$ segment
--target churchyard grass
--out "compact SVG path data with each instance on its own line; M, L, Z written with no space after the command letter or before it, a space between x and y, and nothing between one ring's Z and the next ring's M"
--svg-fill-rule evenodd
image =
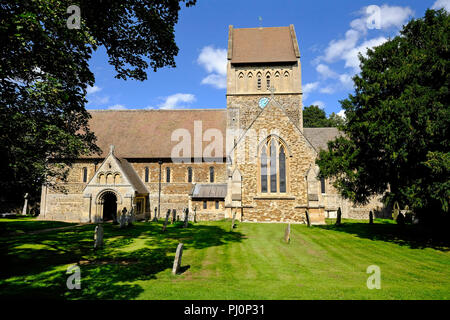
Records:
M25 219L0 219L0 253L1 257L0 296L16 298L89 299L335 299L450 299L450 252L447 242L429 240L418 226L408 225L402 230L390 220L374 219L373 226L366 221L342 220L342 225L336 226L333 220L328 220L326 225L309 227L291 223L290 243L284 240L286 224L236 223L236 228L230 231L230 221L189 223L189 228L183 228L183 222L168 225L165 233L161 232L163 221L134 223L132 227L123 229L109 223L104 224L104 247L93 250L95 225L85 225L33 234L29 233L35 227L44 229L71 225ZM69 276L66 269L74 263L80 267L81 289L68 290L66 283ZM381 274L381 289L367 289L367 279L372 275L365 272L372 265L379 266ZM176 249L179 242L184 244L180 272L176 275L171 274ZM12 227L23 232L11 232Z

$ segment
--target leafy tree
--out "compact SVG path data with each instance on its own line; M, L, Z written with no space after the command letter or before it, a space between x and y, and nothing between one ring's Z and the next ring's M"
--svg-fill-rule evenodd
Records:
M303 126L308 128L331 127L338 127L344 123L344 119L340 116L334 113L330 114L330 118L327 118L325 111L316 105L311 105L304 108L303 113Z
M85 109L87 87L93 85L95 80L88 63L92 53L100 46L104 46L118 78L143 80L147 78L146 69L150 68L154 71L165 66L175 67L174 57L178 52L174 37L174 26L177 22L181 3L185 2L186 6L194 5L197 0L125 0L121 1L105 0L79 0L75 2L67 0L5 0L1 2L0 31L1 36L0 63L0 177L0 198L22 198L24 192L36 193L42 184L51 182L55 178L64 179L68 171L63 169L70 165L72 160L84 154L99 152L94 135L88 128L89 113ZM80 29L69 29L67 21L73 12L67 12L69 7L75 3L81 9Z
M365 203L371 195L382 194L387 190L385 200L391 203L396 201L413 209L423 221L438 221L430 218L448 216L450 192L450 184L449 173L450 169L449 136L450 119L449 98L449 14L443 10L427 10L423 18L410 21L403 29L397 37L369 51L366 58L360 55L361 67L361 74L354 77L355 93L341 103L346 113L346 122L342 129L346 134L328 143L328 151L322 151L317 160L322 177L334 178L336 187L344 197L359 203Z

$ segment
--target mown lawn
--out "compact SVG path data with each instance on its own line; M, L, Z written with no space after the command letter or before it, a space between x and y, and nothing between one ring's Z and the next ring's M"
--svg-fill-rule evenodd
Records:
M286 224L265 224L241 223L230 233L230 221L201 222L184 229L178 224L170 225L165 233L161 233L162 222L136 223L132 228L121 230L116 225L105 224L105 249L93 251L94 224L36 234L11 232L12 227L30 232L34 223L39 228L68 226L29 219L0 219L0 297L71 299L439 299L450 299L450 254L448 242L431 241L415 226L408 225L404 230L386 220L376 220L372 226L365 221L344 221L343 226L335 227L330 220L326 226L291 225L291 242L287 245L283 240ZM67 267L78 264L81 271L81 290L67 290ZM369 276L366 271L370 265L379 266L381 271L381 289L368 290L366 283ZM181 274L173 276L171 272L176 247L179 242L185 243Z

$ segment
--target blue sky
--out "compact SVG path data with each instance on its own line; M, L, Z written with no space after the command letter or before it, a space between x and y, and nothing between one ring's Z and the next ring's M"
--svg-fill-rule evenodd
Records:
M427 8L436 7L444 7L450 11L450 0L394 0L390 1L342 0L338 1L308 0L280 0L276 1L256 0L199 0L194 7L182 8L175 32L179 53L175 60L178 67L159 69L156 73L148 69L148 80L142 82L133 80L119 80L114 78L114 69L107 63L108 59L103 47L93 54L90 64L96 78L95 86L88 90L88 109L123 109L226 108L226 91L224 87L228 26L232 25L237 28L285 26L294 25L300 47L302 70L302 83L304 94L303 105L318 104L328 113L341 111L339 101L353 92L351 77L359 72L357 52L365 52L366 48L381 44L389 38L397 35L402 25L414 17L418 18L423 16ZM378 6L379 11L373 11L367 11L368 6ZM378 12L380 19L374 20L369 17L375 17Z

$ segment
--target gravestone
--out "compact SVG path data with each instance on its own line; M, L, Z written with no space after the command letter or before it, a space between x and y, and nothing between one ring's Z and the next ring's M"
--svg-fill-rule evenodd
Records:
M310 217L309 214L308 210L305 210L306 220L308 228L309 227L311 227Z
M185 208L184 211L185 216L184 219L184 223L183 228L187 228L188 227L189 217L189 212L188 208Z
M28 213L28 201L29 195L27 192L24 197L25 201L24 199L24 204L22 212L22 215L27 215Z
M341 209L339 206L337 213L337 217L336 222L335 224L339 226L340 225L341 225L342 214Z
M170 214L170 210L169 208L166 214L166 216L163 227L162 232L165 232L168 222L168 221Z
M194 223L198 222L196 221L196 217L197 209L195 205L194 210L194 220L193 218L194 222Z
M103 246L103 228L101 224L100 224L96 226L94 236L94 249L97 249Z
M127 226L127 209L124 207L121 213L119 221L120 227L121 228L123 228Z
M397 220L397 218L400 212L400 208L398 203L396 200L393 207L392 218L395 220Z
M400 226L404 226L405 224L405 219L404 215L400 212L399 213L396 220L398 225Z
M235 227L235 222L236 212L234 212L233 215L231 226L231 230L233 230Z
M371 210L369 213L369 224L373 224L373 213Z
M132 208L130 212L127 216L127 227L129 227L133 225L134 219L134 213Z
M176 220L176 209L173 209L172 211L172 215L171 220L173 224Z
M181 266L181 262L183 247L183 243L179 243L177 247L176 253L173 265L172 274L175 275L177 274Z
M116 211L118 212L114 212L113 215L113 224L116 225L118 224L118 213L121 211Z
M154 216L153 221L156 221L154 222L158 221L157 214L157 207L155 207L154 210Z
M286 227L284 239L286 243L289 243L290 241L290 223L288 223L287 227Z

